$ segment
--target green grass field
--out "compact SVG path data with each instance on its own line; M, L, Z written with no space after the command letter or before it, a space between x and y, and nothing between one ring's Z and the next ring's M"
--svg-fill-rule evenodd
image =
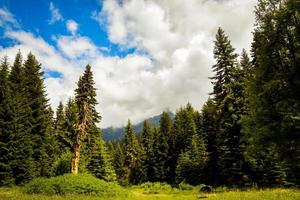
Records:
M125 200L129 199L136 200L194 200L198 199L221 200L272 200L300 200L300 190L294 189L274 189L260 190L238 191L232 191L212 193L210 194L199 193L196 191L183 191L175 190L171 192L163 193L165 192L159 192L159 194L150 194L143 190L139 188L127 188L130 192L130 197L101 197L97 196L75 195L59 196L55 195L51 196L41 195L31 195L22 193L20 188L0 188L0 199L3 200L98 200L102 199L107 200Z

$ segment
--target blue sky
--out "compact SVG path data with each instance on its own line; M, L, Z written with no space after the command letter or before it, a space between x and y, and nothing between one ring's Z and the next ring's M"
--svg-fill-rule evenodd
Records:
M134 123L160 113L165 109L173 111L189 102L195 107L199 109L207 99L212 87L209 78L212 74L211 67L214 63L213 52L213 43L216 31L220 25L230 38L238 54L244 48L249 50L252 38L254 19L254 7L258 0L189 0L189 4L181 0L87 0L0 0L0 58L7 55L11 62L19 49L24 57L31 51L42 65L45 75L45 84L51 106L55 109L60 100L64 103L72 96L79 76L83 72L85 65L90 64L93 70L95 82L97 89L98 108L104 120L99 125L103 127L124 125L129 117Z
M40 36L50 44L55 46L55 42L52 37L56 35L64 35L68 34L65 23L68 20L75 20L80 26L77 34L86 36L86 37L90 38L95 45L109 48L108 55L117 55L123 57L134 51L134 48L125 49L120 47L116 44L110 42L107 34L106 27L100 26L98 22L94 20L92 14L102 9L102 1L90 0L86 0L82 1L78 0L55 0L51 1L47 0L0 0L0 7L10 11L19 23L21 28ZM50 4L51 2L60 13L62 17L62 19L50 24L49 22L52 17L49 11ZM12 45L12 41L6 38L1 37L0 40L1 43L4 47ZM0 28L2 35L5 29Z

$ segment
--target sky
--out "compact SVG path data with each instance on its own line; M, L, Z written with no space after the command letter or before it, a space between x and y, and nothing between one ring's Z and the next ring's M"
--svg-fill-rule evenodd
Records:
M7 55L12 63L18 50L22 53L24 60L30 51L34 54L42 65L49 102L55 111L59 101L66 103L67 99L73 96L79 76L83 73L85 66L90 63L93 70L98 103L97 110L101 113L102 119L99 127L120 126L126 124L128 117L135 123L147 118L158 114L167 109L174 112L180 107L190 102L199 111L213 89L209 79L213 74L211 68L215 61L213 55L213 48L216 31L220 27L224 28L238 54L244 48L249 51L251 44L253 27L255 18L254 11L257 0L102 0L0 0L0 59Z

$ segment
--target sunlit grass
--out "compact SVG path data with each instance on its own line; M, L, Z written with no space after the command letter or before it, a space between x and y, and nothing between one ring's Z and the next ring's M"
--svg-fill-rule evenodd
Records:
M186 191L174 190L174 192L169 191L166 193L161 192L158 194L148 194L141 189L133 188L127 188L132 194L127 197L105 197L82 195L72 195L60 196L54 195L50 196L44 195L33 195L25 194L21 192L20 188L0 188L0 199L3 200L99 200L103 199L108 200L126 200L130 199L135 200L194 200L198 199L219 200L300 200L300 190L294 189L276 189L254 190L254 189L246 191L232 191L212 193L211 194L199 193L195 190L190 191Z

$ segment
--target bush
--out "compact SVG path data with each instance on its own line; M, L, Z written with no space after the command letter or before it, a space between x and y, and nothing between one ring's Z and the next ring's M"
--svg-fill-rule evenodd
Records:
M23 192L30 194L58 195L69 195L82 194L87 195L108 196L128 196L129 192L124 189L120 186L115 183L109 183L102 180L98 179L91 175L87 174L71 175L73 174L64 174L66 175L49 178L39 178L35 179L26 185L24 187Z
M165 183L155 182L156 183L147 182L145 183L144 183L138 186L138 188L139 188L143 189L145 193L151 194L155 194L164 193L172 192L173 189L172 188L169 184Z
M185 182L181 182L178 186L179 189L182 190L193 190L194 188L195 187Z

